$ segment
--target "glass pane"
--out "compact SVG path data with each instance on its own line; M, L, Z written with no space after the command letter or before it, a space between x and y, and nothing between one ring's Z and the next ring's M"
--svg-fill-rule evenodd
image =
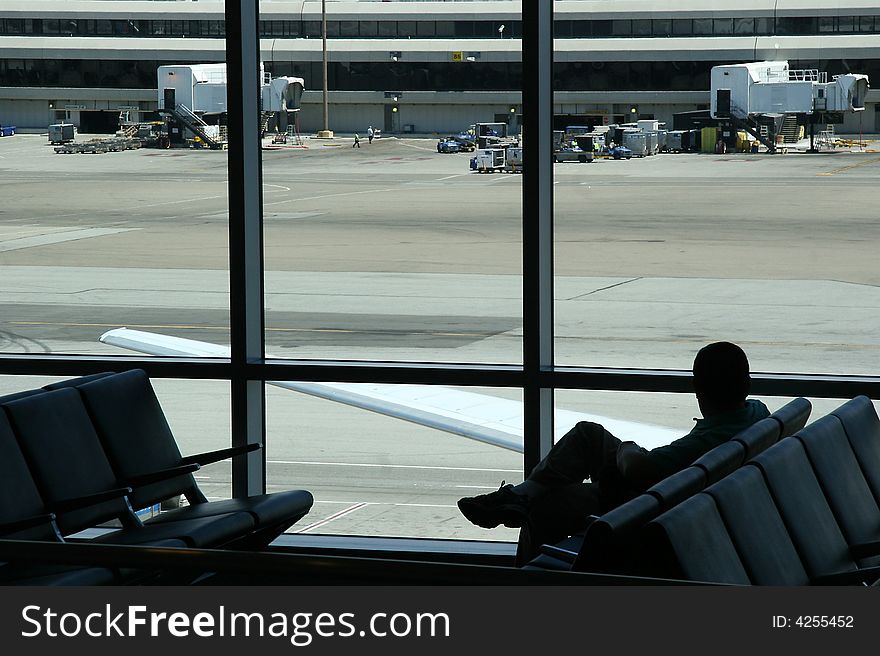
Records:
M728 35L733 33L733 18L721 18L719 19L714 19L713 26L714 34L719 35Z
M734 21L734 30L737 35L751 35L755 33L755 22L753 18L736 18Z
M457 499L496 490L502 481L514 482L522 479L522 456L515 451L481 441L271 385L267 387L267 490L308 489L316 498L312 511L288 532L310 534L447 538L516 541L517 531L500 527L490 532L472 525L461 515L456 505ZM406 409L412 403L424 414L449 413L451 408L458 407L454 415L462 427L479 418L494 417L496 432L514 431L514 423L496 423L521 411L521 394L510 390L391 386L372 386L368 391L375 405L394 398L394 407ZM358 386L342 385L351 396L357 397Z
M306 94L299 112L289 105L269 116L263 160L266 273L266 337L268 354L292 358L342 358L416 361L521 362L521 176L472 173L470 163L477 140L474 125L484 125L483 145L516 145L521 125L521 65L508 60L507 49L454 52L443 62L410 39L390 40L381 60L366 62L328 42L327 136L318 136L325 128L319 42L312 74L303 78ZM493 31L492 38L508 40L517 51L521 41L509 38L510 21L478 21ZM364 2L363 16L388 15L388 6ZM497 102L486 107L474 92L494 91ZM447 17L460 25L473 9L463 6L462 15ZM433 93L431 105L418 101L421 90ZM408 29L422 21L384 21ZM298 57L295 53L281 55L276 47L275 62ZM348 91L372 91L361 100ZM337 3L327 3L328 17L333 15Z
M227 381L203 380L177 380L152 378L151 382L164 414L181 453L184 457L227 448L231 445L230 386ZM198 486L209 500L230 498L232 490L231 483L231 460L226 460L204 466L194 474ZM72 377L20 376L0 376L0 397L25 391L38 389L51 384L67 380ZM168 501L167 507L188 504L185 498L175 498Z
M646 19L640 19L638 20L632 20L632 26L633 36L651 36L652 32L652 28L651 21Z
M672 19L654 19L652 22L652 30L653 36L670 36L672 33Z
M693 19L693 34L698 36L711 35L713 32L713 19L698 18L700 19Z
M716 156L712 150L719 137L712 122L693 122L693 113L706 108L668 95L667 91L705 92L710 86L709 74L714 64L712 37L695 44L691 60L668 60L657 50L649 57L567 51L555 63L554 131L557 139L554 156L555 358L559 365L609 367L686 368L697 349L707 342L729 339L739 342L763 362L765 372L874 374L873 351L880 346L875 325L874 251L880 236L865 211L880 172L860 165L843 173L823 160L765 158L751 155L749 140L727 126L728 156ZM868 62L843 57L821 62L791 60L791 69L816 68L829 74L867 72ZM869 113L850 113L836 131L856 135L875 118ZM663 141L681 124L676 138L693 138L692 152L663 153ZM808 150L808 134L794 127L788 152ZM713 29L734 30L732 19L714 19ZM859 152L839 152L851 166L862 160ZM791 19L789 28L803 30L811 22ZM832 199L843 194L853 202L837 206ZM694 19L694 32L703 32L703 19ZM799 248L808 246L812 255L806 260ZM699 135L704 153L695 146Z
M126 58L118 40L134 36L134 21L98 19L95 35L109 37L71 42L63 29L28 60L5 60L0 72L8 85L19 87L21 100L0 102L4 125L17 125L15 140L3 141L2 179L16 191L6 195L0 229L0 351L8 353L54 353L132 355L133 351L99 342L103 333L120 327L228 344L228 215L225 137L225 46L221 39L204 39L205 53L188 59L167 43L145 58ZM35 92L35 87L72 89L55 95ZM169 26L181 34L190 20L177 20ZM197 118L182 117L183 105ZM157 110L168 100L169 115Z
M819 17L818 22L818 29L820 33L829 33L835 31L835 24L836 20L835 17Z

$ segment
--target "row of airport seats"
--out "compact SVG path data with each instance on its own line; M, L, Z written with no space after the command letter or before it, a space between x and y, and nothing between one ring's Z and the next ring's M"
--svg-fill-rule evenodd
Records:
M261 448L257 444L183 457L146 373L140 369L120 373L98 374L70 380L0 398L0 539L63 541L83 539L74 536L85 529L111 524L120 527L90 539L93 543L161 547L261 549L309 512L314 499L308 491L292 490L210 502L198 487L193 473L202 466ZM148 574L115 567L67 567L10 562L0 566L0 583L47 585L92 585L137 581ZM189 504L170 510L142 522L133 510L151 507L183 495Z
M745 464L632 531L628 542L632 574L707 582L747 585L869 585L880 580L880 422L870 398L858 397L750 458Z
M642 494L599 517L594 517L586 530L554 545L541 545L540 554L526 566L550 569L599 572L634 573L639 556L636 552L639 533L648 522L725 477L782 438L793 434L805 426L812 409L810 402L803 398L797 398L697 459L691 466L657 483Z

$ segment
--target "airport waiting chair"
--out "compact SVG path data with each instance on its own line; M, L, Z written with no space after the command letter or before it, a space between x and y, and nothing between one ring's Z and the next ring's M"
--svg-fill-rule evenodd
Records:
M849 572L855 578L864 578L868 583L872 579L880 578L880 569L861 570L853 553L845 539L815 475L801 441L796 439L784 439L772 448L756 457L750 464L761 471L808 574L815 580L827 576L834 576L839 580L842 574Z
M851 446L842 423L837 416L830 414L812 423L794 436L802 442L822 489L846 539L862 567L880 565L880 529L880 507L869 486Z
M777 421L780 425L780 439L790 436L802 429L806 424L810 416L812 408L810 401L802 397L798 397L789 402L777 410L771 413L770 417Z
M38 490L5 411L0 408L0 539L29 540L64 542L55 520L55 516L46 505ZM147 576L147 572L125 571L111 567L81 567L62 565L28 563L25 551L24 558L0 564L0 585L68 586L75 585L103 585L126 581L131 582ZM176 540L168 540L150 545L185 547L185 542ZM0 398L0 404L7 400L33 395L21 393ZM86 505L93 503L89 498L81 502ZM74 505L76 500L68 499L68 504Z
M661 512L661 504L657 497L651 494L644 493L608 512L595 518L585 531L552 545L548 544L541 545L539 554L525 566L529 568L601 572L610 571L621 573L617 567L620 563L625 562L628 554L626 547L626 538L634 531Z
M646 493L655 497L658 502L653 515L646 514L642 516L642 526L654 517L678 504L728 475L743 465L748 455L758 453L778 440L781 430L782 420L776 417L761 420L740 432L730 440L719 445L696 460L693 465L666 478L648 489ZM627 541L633 535L636 527L624 524L622 532L611 530L612 537L603 537L602 531L608 528L600 524L591 536L592 524L586 531L553 545L541 545L540 555L531 561L532 565L558 569L564 569L564 563L570 563L572 568L579 568L583 571L611 571L610 567L617 567L616 574L627 567L627 557L620 557L614 560L600 556L605 550L615 549L621 554L627 554ZM778 411L787 422L795 426L796 422L792 417L803 418L805 406L800 398L784 406ZM584 553L584 558L580 559L572 553ZM810 406L806 401L806 410L808 415ZM613 527L618 520L614 518L611 523ZM596 546L590 543L593 539L597 540Z
M700 582L745 585L752 583L723 521L712 496L701 492L648 522L641 535L643 547L643 565L654 576Z
M756 467L744 466L713 485L706 488L704 494L712 497L724 522L728 532L752 583L759 585L808 585L810 579L763 478L761 472Z
M132 370L84 382L76 387L82 397L115 472L120 480L129 481L132 488L130 499L135 508L145 507L182 494L190 502L188 506L167 511L145 523L149 526L239 512L243 512L252 517L256 528L241 545L262 548L308 513L313 503L313 496L306 490L291 490L209 502L199 488L191 472L179 470L192 465L200 466L241 455L260 446L232 448L186 457L182 456L148 377L143 370ZM137 479L167 471L170 475L150 483L138 484Z
M110 465L78 392L68 388L28 396L2 404L40 495L49 509L55 514L57 526L64 537L92 527L116 520L124 527L94 539L108 544L143 544L170 539L182 540L187 547L219 547L247 535L253 530L253 521L247 513L233 513L145 527L131 509L127 496L132 491L125 481L120 481Z
M704 471L697 467L689 467L655 484L644 493L594 519L585 531L553 545L542 545L538 556L530 561L529 566L550 569L569 569L577 571L631 573L634 561L632 540L637 531L653 518L704 488L706 479Z
M745 450L743 462L748 461L774 444L781 438L781 423L772 416L761 420L733 437L733 441L742 444Z
M722 480L649 522L640 536L641 558L647 575L701 582L746 585L861 585L874 582L880 574L880 568L853 570L849 568L816 576L808 572L759 468L748 464ZM834 567L827 563L823 569Z
M852 448L861 467L866 480L874 495L875 499L880 505L880 421L872 401L867 396L859 396L845 403L831 413L840 420Z
M694 461L693 465L704 471L707 485L715 483L739 468L745 462L745 447L741 442L730 440L719 445Z

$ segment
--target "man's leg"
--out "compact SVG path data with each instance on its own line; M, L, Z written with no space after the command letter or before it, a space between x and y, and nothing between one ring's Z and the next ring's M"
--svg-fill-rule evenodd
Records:
M554 445L548 454L532 471L527 480L548 488L555 488L581 483L588 478L594 481L600 471L606 467L616 467L616 454L621 441L599 424L591 422L579 422Z
M493 528L501 524L510 527L522 527L527 520L531 521L530 503L553 490L581 484L586 478L597 479L603 468L616 466L616 453L621 441L598 424L581 421L556 443L546 458L541 462L524 482L517 486L505 485L493 493L460 499L457 506L469 521L484 528Z

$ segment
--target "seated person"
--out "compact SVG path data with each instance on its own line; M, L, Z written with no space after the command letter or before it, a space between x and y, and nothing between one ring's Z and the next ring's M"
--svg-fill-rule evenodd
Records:
M648 451L634 442L623 442L596 423L580 422L560 439L520 485L503 484L496 492L458 500L458 508L471 523L484 528L494 528L502 524L508 527L525 527L529 533L526 542L537 547L544 543L556 542L585 528L588 516L601 514L636 496L660 480L691 465L697 458L769 414L767 407L760 400L746 400L750 386L749 362L743 350L730 342L717 342L706 346L697 353L693 366L693 386L702 416L690 433L668 445Z

